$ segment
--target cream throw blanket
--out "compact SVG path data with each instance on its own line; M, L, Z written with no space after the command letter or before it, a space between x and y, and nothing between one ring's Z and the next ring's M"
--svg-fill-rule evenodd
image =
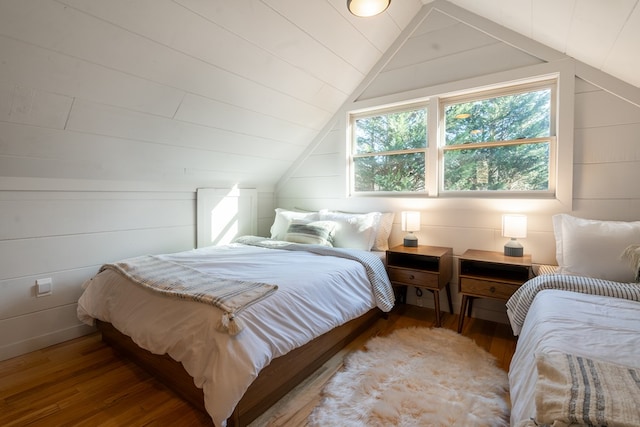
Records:
M558 427L587 425L591 426L628 427L640 426L640 368L628 367L569 354L557 353L536 355L538 375L536 387L536 420L522 422L519 426L549 426Z
M201 271L176 262L163 259L157 256L141 256L112 264L104 264L100 270L111 269L124 275L137 284L154 291L169 296L213 305L224 311L221 320L217 326L219 330L235 335L242 331L244 326L241 320L236 317L245 308L261 300L277 290L277 286L272 284L248 282L213 276Z

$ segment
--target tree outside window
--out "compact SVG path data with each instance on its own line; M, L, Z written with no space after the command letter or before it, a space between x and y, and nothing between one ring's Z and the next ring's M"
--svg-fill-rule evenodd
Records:
M489 98L444 104L445 125L444 130L444 176L442 190L448 191L549 191L549 176L551 132L551 88L536 90Z
M434 98L431 103L409 104L403 108L385 109L351 115L351 193L402 193L458 195L469 195L554 193L555 185L552 170L555 160L555 120L556 79L507 87L446 98ZM428 144L428 123L436 127L436 119L428 121L428 105L440 109L440 131L430 133L439 137L438 144ZM437 171L427 171L427 165L437 166Z
M427 143L426 108L421 108L357 118L353 122L354 132L353 157L353 187L356 192L369 192L373 191L390 192L418 192L425 191L425 167Z

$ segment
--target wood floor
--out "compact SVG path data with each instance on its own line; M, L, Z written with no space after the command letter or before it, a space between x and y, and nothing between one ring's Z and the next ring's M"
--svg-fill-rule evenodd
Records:
M0 362L0 426L211 426L211 419L182 400L136 365L121 357L100 341L100 336L96 333L15 358ZM433 327L436 315L433 310L406 305L396 307L387 319L380 320L254 422L251 426L305 426L307 417L320 399L320 392L324 384L342 365L342 361L349 352L360 349L370 336L387 334L396 329L414 326ZM508 325L473 319L466 321L463 334L494 355L500 367L507 370L515 349L516 340ZM442 326L456 331L457 316L445 314Z

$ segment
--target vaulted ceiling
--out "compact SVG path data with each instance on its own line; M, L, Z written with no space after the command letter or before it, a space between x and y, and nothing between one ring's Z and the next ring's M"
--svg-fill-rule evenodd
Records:
M449 4L442 0L393 0L387 12L373 18L357 18L348 13L345 0L31 0L0 3L0 94L14 101L0 102L0 120L52 128L62 132L38 135L31 129L7 128L17 135L3 139L6 158L1 168L10 176L36 176L42 171L29 145L38 139L66 144L68 152L82 159L82 152L106 159L101 163L84 163L83 170L70 168L68 154L49 175L55 178L120 178L148 176L172 180L185 177L199 182L274 186L362 82L422 8ZM450 0L455 4L640 87L640 0ZM47 111L38 113L36 100ZM107 159L120 159L117 167Z

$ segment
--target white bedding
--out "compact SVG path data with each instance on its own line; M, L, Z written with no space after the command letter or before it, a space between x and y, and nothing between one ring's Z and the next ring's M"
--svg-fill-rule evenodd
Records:
M543 352L562 352L640 368L640 303L611 297L586 294L557 290L543 290L537 294L528 312L521 331L516 351L511 362L509 373L510 391L512 404L511 425L515 426L520 421L535 417L535 389L537 373L535 362L535 354Z
M190 266L218 275L244 280L277 284L278 290L267 298L249 307L241 313L246 328L235 337L215 329L222 314L217 308L201 303L166 297L128 282L119 274L111 270L104 271L85 284L86 288L78 303L78 317L89 325L96 319L112 323L118 330L132 338L139 346L157 354L168 354L174 359L181 362L198 387L203 388L206 408L216 426L223 426L245 391L261 370L273 359L352 319L360 316L377 305L364 267L359 262L342 258L235 244L188 251Z

